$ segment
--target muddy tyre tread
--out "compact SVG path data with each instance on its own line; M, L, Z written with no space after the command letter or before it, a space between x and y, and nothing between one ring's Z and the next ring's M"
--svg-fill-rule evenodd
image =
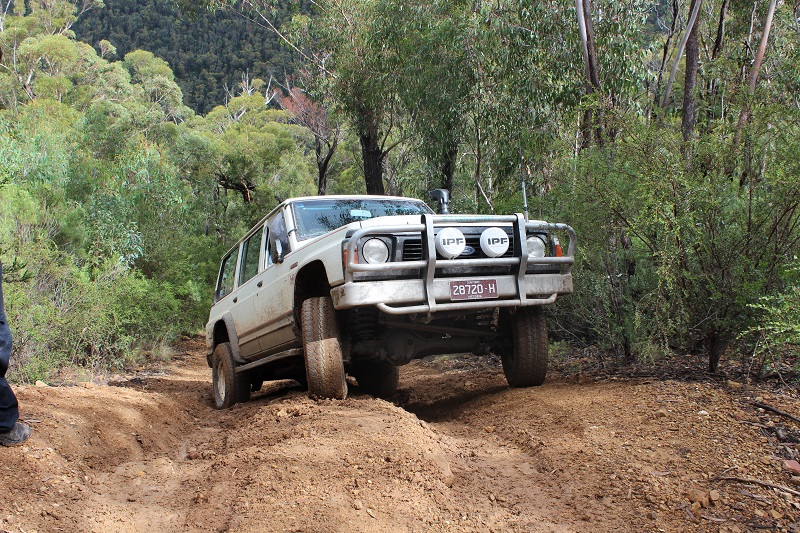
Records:
M232 350L229 342L217 344L212 357L212 391L215 409L227 409L238 403L243 403L249 400L250 394L250 384L244 375L236 374Z
M314 398L345 399L347 394L347 388L338 325L331 297L314 297L303 301L301 309L302 338L305 355L306 374L309 396Z
M501 355L504 373L508 383L512 387L526 387L543 385L546 378L548 362L548 333L546 319L542 309L538 307L519 308L512 318L512 324L513 348L505 350Z

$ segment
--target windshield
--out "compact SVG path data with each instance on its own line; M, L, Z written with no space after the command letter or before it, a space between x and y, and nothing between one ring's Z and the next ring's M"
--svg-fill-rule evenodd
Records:
M304 240L324 234L350 223L383 216L431 214L432 210L423 202L417 200L379 199L315 199L309 200L296 201L292 205L298 233L298 240Z

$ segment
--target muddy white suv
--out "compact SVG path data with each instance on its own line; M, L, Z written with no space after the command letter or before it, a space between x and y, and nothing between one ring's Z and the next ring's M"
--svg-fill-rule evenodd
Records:
M206 334L216 408L226 408L245 400L267 380L293 379L307 385L311 397L344 399L348 391L347 374L354 378L360 390L384 398L396 393L399 366L426 355L455 353L500 354L508 383L515 388L543 384L547 370L548 336L542 306L573 290L571 273L576 243L575 233L568 225L526 220L523 215L499 216L436 214L424 202L415 199L384 196L320 196L285 200L245 235L222 259ZM447 191L433 191L442 213L447 213ZM564 252L557 235L568 236L568 248Z

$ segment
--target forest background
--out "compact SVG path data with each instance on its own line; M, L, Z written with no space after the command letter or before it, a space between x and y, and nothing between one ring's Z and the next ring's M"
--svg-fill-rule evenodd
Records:
M424 198L431 188L451 188L455 212L506 213L523 211L523 187L532 217L570 223L581 236L574 293L550 310L551 336L565 348L591 348L605 361L649 363L669 354L716 369L722 356L742 362L742 371L755 378L796 355L800 337L800 134L800 2L721 0L578 0L574 3L495 0L321 0L302 2L208 0L204 3L158 0L1 0L0 5L0 252L5 272L6 307L15 335L12 380L52 380L64 372L102 373L168 356L177 335L199 332L206 318L220 257L244 231L280 201L294 195L321 193L392 193Z

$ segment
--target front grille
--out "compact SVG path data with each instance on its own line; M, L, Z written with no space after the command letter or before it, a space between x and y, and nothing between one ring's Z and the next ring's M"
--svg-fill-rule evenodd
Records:
M402 251L402 261L413 261L422 259L422 243L420 239L408 239L403 242Z

